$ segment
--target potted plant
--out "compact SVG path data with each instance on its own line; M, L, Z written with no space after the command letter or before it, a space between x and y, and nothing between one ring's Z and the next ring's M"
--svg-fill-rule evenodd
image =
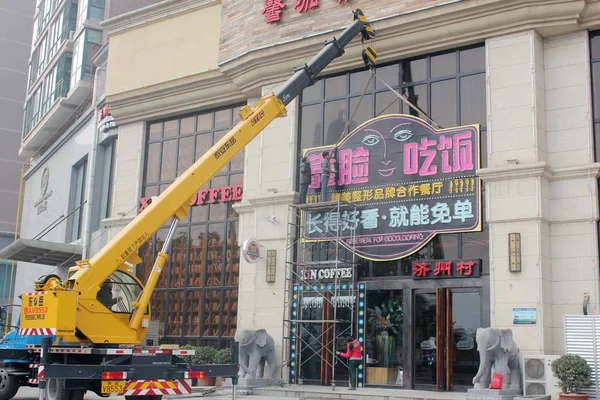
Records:
M587 400L588 394L582 394L581 391L592 386L592 371L586 360L579 355L571 354L566 354L551 362L551 368L558 381L561 391L559 395L559 400L570 399Z
M403 310L398 299L390 298L387 302L368 310L368 327L372 334L375 335L377 345L376 354L378 365L382 367L391 368L394 366L396 351L396 346L401 342L401 330L403 319Z
M186 362L193 365L206 365L215 364L215 357L217 353L216 349L210 346L203 346L199 347L186 345L181 347L184 349L195 350L195 355L181 356L181 359ZM207 377L203 379L192 379L192 386L215 386L216 382L216 377Z

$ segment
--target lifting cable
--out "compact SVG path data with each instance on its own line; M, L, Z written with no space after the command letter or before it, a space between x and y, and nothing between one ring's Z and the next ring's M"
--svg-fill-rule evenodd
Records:
M407 96L401 94L378 76L372 67L369 67L370 75L361 94L348 119L343 130L340 135L340 139L338 143L342 141L344 137L351 133L350 132L346 132L355 114L358 109L371 82L373 77L385 86L390 91L408 106L416 110L425 117L425 119L439 129L443 129L444 128L435 121L421 108L410 101ZM331 151L334 152L338 149L336 144ZM392 105L395 101L386 107L384 111Z

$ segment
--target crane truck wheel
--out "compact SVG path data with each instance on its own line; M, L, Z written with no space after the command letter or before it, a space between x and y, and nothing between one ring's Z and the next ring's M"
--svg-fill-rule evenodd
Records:
M0 372L0 400L9 400L13 398L19 390L20 384L18 377L9 375L7 370L1 367Z
M45 392L45 400L83 400L85 394L85 390L81 389L65 389L65 379L58 379L52 378L47 380Z
M161 395L147 395L143 396L125 396L125 400L162 400L163 396Z

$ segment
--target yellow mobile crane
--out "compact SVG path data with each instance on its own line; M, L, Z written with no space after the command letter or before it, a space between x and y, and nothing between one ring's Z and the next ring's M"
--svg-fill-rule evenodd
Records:
M91 390L102 396L112 393L120 393L130 396L142 395L148 397L148 391L129 390L140 382L154 382L159 379L170 381L196 376L230 376L237 382L237 349L234 344L233 365L219 366L200 366L185 364L178 357L186 352L136 349L144 340L150 321L149 302L167 258L170 245L179 221L186 217L197 191L206 183L273 120L286 115L286 106L306 88L315 82L319 73L333 60L344 53L344 48L359 34L363 41L374 38L375 33L361 10L353 11L355 21L342 32L340 36L327 41L324 48L308 63L296 69L294 74L278 92L263 97L253 106L245 106L240 111L241 121L198 160L92 258L78 262L69 271L67 279L63 281L54 274L35 282L35 292L22 294L20 333L27 335L51 335L56 339L51 347L48 342L40 348L29 350L30 357L40 357L31 362L41 361L34 379L39 379L40 390L47 385L45 394L53 400L81 400L85 390ZM142 262L136 251L171 217L172 222L162 249L158 255L144 287L134 274L133 266ZM104 293L103 285L108 281L119 286L124 295L124 301L117 304L103 302L99 295ZM374 48L366 47L361 56L368 67L377 60ZM166 392L154 391L155 396ZM122 345L131 345L129 350Z

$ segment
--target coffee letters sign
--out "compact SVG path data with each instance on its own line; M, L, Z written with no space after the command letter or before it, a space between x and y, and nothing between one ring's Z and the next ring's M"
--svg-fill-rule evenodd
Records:
M242 200L243 190L243 185L239 185L233 185L217 188L204 189L197 192L193 206L201 206L209 204L226 203ZM148 197L140 198L139 203L139 212L142 212L158 196Z
M420 119L409 115L385 115L365 122L340 141L331 160L332 173L327 184L331 199L351 203L335 211L308 211L303 213L303 238L307 241L333 240L339 227L341 244L367 259L378 261L400 259L418 251L437 234L481 231L481 182L475 171L480 167L480 145L479 124L440 130L435 129ZM312 176L307 203L319 202L319 193L322 151L332 151L333 145L307 149L303 152L311 166Z
M326 281L335 280L337 275L337 280L348 280L353 278L353 268L349 267L345 267L343 268L334 268L308 269L301 270L300 274L300 278L305 281L313 281L311 280Z

